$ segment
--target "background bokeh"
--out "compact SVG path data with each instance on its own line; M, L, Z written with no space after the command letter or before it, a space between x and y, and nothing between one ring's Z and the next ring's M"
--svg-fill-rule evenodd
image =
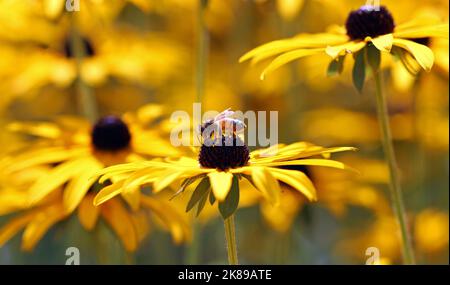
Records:
M242 264L365 264L367 247L379 247L383 263L394 264L402 261L395 220L390 209L386 167L383 160L376 115L373 83L369 80L362 95L353 88L349 68L339 77L326 77L327 56L313 56L282 67L262 81L258 77L265 63L252 66L237 61L245 52L263 43L305 32L321 32L331 25L343 25L348 13L367 2L358 0L209 0L205 12L208 48L204 56L206 61L203 109L221 111L230 107L236 110L279 111L279 141L289 143L303 140L326 146L356 146L359 151L337 157L363 173L357 177L337 171L324 173L313 169L310 174L318 190L318 203L286 202L278 210L259 202L240 208L236 215L239 256ZM66 1L26 0L16 1L0 0L0 155L28 144L33 140L8 131L7 125L14 121L51 121L62 115L81 115L77 95L77 73L96 100L100 115L117 114L133 111L147 103L163 104L168 114L179 109L192 113L192 104L197 98L196 79L198 75L199 1L195 0L81 0L80 12L66 12L62 5ZM448 116L449 68L448 41L430 43L437 59L431 73L422 73L414 80L403 78L392 69L385 71L390 116L408 216L418 263L430 264L448 263L449 191ZM226 252L221 217L215 214L190 223L194 231L192 241L184 245L173 245L170 235L154 227L135 253L127 253L107 225L101 224L92 232L84 231L75 216L67 219L51 229L32 252L21 252L20 247L21 236L17 235L0 249L0 264L64 264L66 247L73 246L80 248L82 264L116 263L155 264L226 264ZM382 0L399 23L423 11L430 11L448 22L448 0ZM66 42L75 25L87 52L79 71L73 53ZM2 216L0 222L5 223L10 216Z

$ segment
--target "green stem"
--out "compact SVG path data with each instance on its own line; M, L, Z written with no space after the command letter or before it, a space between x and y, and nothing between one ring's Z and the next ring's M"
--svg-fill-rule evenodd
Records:
M234 214L224 220L225 229L225 233L227 244L228 261L230 265L238 265L238 261L237 250L235 232Z
M208 57L209 41L208 33L205 22L205 11L209 0L199 0L198 6L197 21L197 46L196 79L196 102L202 102L204 94L205 86L205 74L207 61Z
M77 86L78 104L79 111L82 115L93 123L97 120L98 116L98 112L96 99L92 89L84 82L81 76L81 69L83 60L86 55L86 48L83 42L83 40L79 32L75 26L75 23L73 23L73 27L70 36L70 46L73 52L76 61L77 73L77 78L76 82Z
M390 177L390 190L395 214L396 214L400 227L402 240L404 260L406 264L415 264L414 255L409 231L408 230L404 205L402 194L401 185L399 179L398 170L389 123L389 117L387 109L387 105L385 96L383 92L381 71L373 72L376 85L376 93L377 109L381 132L381 138L386 159L388 164Z
M187 247L185 259L185 264L191 265L195 265L199 264L200 251L201 233L202 227L199 223L194 221L192 243Z

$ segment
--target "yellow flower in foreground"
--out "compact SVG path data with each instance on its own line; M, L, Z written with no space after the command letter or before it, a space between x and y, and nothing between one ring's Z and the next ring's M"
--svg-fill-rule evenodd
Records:
M180 242L188 238L189 232L181 216L173 214L166 204L149 197L140 198L140 191L130 191L99 208L94 207L92 201L96 192L104 186L115 181L108 181L104 184L100 184L90 178L103 168L117 163L135 161L157 156L175 156L179 152L161 138L162 133L158 129L157 121L161 116L161 107L156 105L148 105L133 113L125 114L121 118L114 116L103 117L91 128L87 122L72 118L61 118L58 123L12 123L11 129L40 137L29 149L10 154L0 161L1 177L17 178L37 168L48 168L48 171L37 177L26 186L26 192L17 198L4 203L18 203L17 209L24 209L26 213L11 221L2 231L0 235L2 242L6 241L13 233L26 226L34 228L38 232L32 235L34 239L23 246L27 249L31 249L48 228L70 215L77 209L81 224L89 231L94 227L99 216L104 217L122 240L127 250L135 250L137 243L137 232L132 231L131 212L123 202L127 202L132 211L138 211L140 205L156 214L172 232L175 241ZM29 237L26 233L24 240ZM13 196L14 192L8 192Z
M156 160L136 162L109 167L99 172L102 176L99 181L115 180L113 184L102 189L96 197L94 203L99 205L121 193L125 193L138 186L152 184L154 192L158 192L175 183L181 183L180 193L189 185L196 183L196 187L187 206L188 211L198 204L197 213L201 212L208 199L212 205L217 199L219 210L225 219L234 213L239 203L239 187L241 179L247 179L267 200L276 206L280 201L280 182L287 184L313 202L317 199L315 187L308 177L300 171L286 169L282 167L296 165L322 166L343 169L349 169L342 163L328 158L331 153L354 150L350 147L342 147L326 148L303 142L286 145L280 144L264 149L254 151L250 153L247 146L237 137L223 137L210 140L210 144L202 144L197 159L186 157L161 161Z
M301 34L290 39L278 40L263 45L252 50L241 57L240 62L251 59L253 63L272 57L277 56L265 69L261 75L262 79L270 72L291 61L312 55L326 53L333 59L327 73L332 74L341 72L346 54L355 54L355 66L358 66L358 62L371 61L365 53L357 53L367 47L374 47L379 51L391 53L399 57L409 71L416 65L429 72L434 62L434 55L430 48L417 42L424 38L448 38L448 23L437 23L435 17L422 16L397 26L390 12L384 6L378 7L366 5L350 13L347 19L345 27L332 27L329 32L317 34Z

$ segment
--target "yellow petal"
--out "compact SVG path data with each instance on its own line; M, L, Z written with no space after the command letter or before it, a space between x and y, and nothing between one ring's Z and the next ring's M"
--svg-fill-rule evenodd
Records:
M53 225L55 224L65 217L64 209L63 209L62 205L58 203L47 208L42 212L38 213L33 219L26 227L22 237L22 244L21 248L25 251L29 251L33 250L36 245Z
M310 157L319 155L327 157L332 153L347 151L354 151L357 149L353 147L339 147L325 148L317 146L301 146L301 145L297 148L293 148L295 147L289 148L285 147L278 153L272 156L266 157L254 157L250 160L252 165L265 165L271 162L287 160L296 160L302 158ZM293 146L297 144L292 144Z
M121 180L103 188L99 192L95 197L94 200L94 206L98 206L107 201L111 199L117 195L121 193L122 190L123 180Z
M99 213L99 207L94 206L93 203L94 195L92 194L88 194L82 200L78 208L78 217L80 222L84 229L88 231L92 230L95 226L98 219Z
M29 203L32 205L38 202L47 195L51 192L70 180L72 177L76 177L82 169L84 162L83 158L62 163L51 170L48 174L43 176L39 179L31 186L29 194Z
M414 84L415 80L415 76L412 75L403 65L401 61L394 61L392 64L391 69L391 73L393 85L396 89L397 90L402 92L406 92L412 88Z
M142 106L136 111L136 115L140 122L143 124L149 123L160 117L164 115L164 107L163 105L155 104L147 104Z
M11 171L11 172L38 165L43 164L58 163L73 158L85 155L89 155L88 148L81 148L69 149L62 147L49 147L49 148L34 150L22 154L15 158L15 162L6 170Z
M162 190L168 186L172 183L176 181L179 177L183 175L184 173L185 172L181 171L167 170L164 175L161 175L158 179L154 181L154 187L153 189L155 193L156 193Z
M274 168L270 168L270 171L276 179L281 181L289 185L303 194L311 201L316 201L317 199L316 189L311 181L304 173L300 171L283 169Z
M375 38L371 39L371 41L378 50L386 52L390 52L392 47L393 41L393 35L391 34L387 34L385 35L379 36Z
M266 75L280 67L294 60L299 59L303 57L312 55L320 53L324 51L324 49L301 49L297 50L285 53L275 58L263 71L260 77L261 81L262 80L264 79Z
M344 44L336 46L328 46L325 50L326 54L333 58L331 59L336 59L337 57L342 56L346 54L350 54L355 53L365 47L366 43L363 41L351 41Z
M395 33L394 31L394 36L397 38L420 38L437 37L448 38L449 36L449 27L448 22L447 24L431 25L399 30L397 28Z
M159 200L153 198L145 195L141 195L141 204L145 207L151 209L154 214L161 219L161 220L171 233L174 242L178 244L191 238L191 228L185 220L184 217L186 217L181 215L173 208L172 204Z
M269 171L266 167L251 167L251 174L252 180L255 185L269 201L271 203L278 206L279 202L280 189L278 181L275 178Z
M302 165L321 166L335 168L339 169L352 170L356 172L358 172L347 166L343 163L341 162L328 159L299 159L301 160L285 161L284 161L269 163L265 166L277 166L298 165Z
M135 187L131 189L127 188L126 190L122 191L121 195L134 212L135 211L139 209L140 199L140 189L137 187Z
M419 44L415 42L409 40L399 39L394 39L393 44L408 51L415 59L420 66L426 71L430 71L433 65L434 61L434 55L431 49L424 45Z
M67 187L64 191L63 198L64 207L68 213L72 212L78 205L84 196L95 181L89 180L93 175L103 167L96 159L91 158L87 159L82 167L82 171L80 175L72 179L69 183Z
M32 211L18 217L14 218L11 220L4 226L0 229L0 247L1 247L18 232L22 229L33 219L36 214L36 211Z
M28 204L27 205L28 199L28 194L24 191L16 191L11 189L7 189L3 191L0 191L0 215L5 215L18 210L25 208Z
M8 129L12 131L19 132L23 132L31 135L38 136L46 138L54 139L58 138L61 134L61 130L60 129L56 124L50 123L31 123L19 122L15 122L8 125Z
M141 242L149 233L151 228L150 227L149 218L148 214L142 211L141 211L134 213L130 214L131 219L132 219L135 230L137 235L138 241L139 242Z
M301 34L293 38L274 41L264 44L248 52L239 59L239 63L245 61L251 58L258 57L260 60L278 54L296 49L305 48L318 48L325 47L328 45L336 45L347 41L348 37L344 35L340 35L331 33L322 33L318 34Z
M111 227L116 234L122 242L124 246L127 251L132 251L136 250L137 246L137 237L136 233L134 229L133 222L129 214L122 204L116 199L112 199L102 206L101 211L102 216L105 220Z
M228 193L229 193L232 182L233 175L231 173L223 171L215 171L208 174L212 190L216 199L220 201L224 201Z
M138 133L132 133L136 136L133 137L133 148L136 153L144 154L151 156L175 156L180 155L179 149L173 146L166 140L162 139L158 133L154 132L154 133L147 130L145 131L141 131Z
M396 33L398 31L403 31L417 28L426 27L437 25L439 25L442 21L439 15L438 15L432 11L426 11L426 13L421 13L418 15L416 15L409 20L400 24L396 25L395 29Z

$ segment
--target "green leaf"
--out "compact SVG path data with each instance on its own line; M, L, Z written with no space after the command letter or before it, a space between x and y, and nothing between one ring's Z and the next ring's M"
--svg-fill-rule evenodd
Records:
M212 206L216 200L214 195L212 191L211 191L209 195L209 201Z
M168 200L170 201L179 195L183 192L184 192L186 187L187 187L203 176L204 176L203 174L201 175L199 175L185 179L182 183L179 190Z
M207 194L209 189L210 189L210 184L209 179L208 177L204 177L197 186L192 195L188 203L186 210L186 212L190 211L200 200L201 198Z
M239 204L239 183L238 179L236 175L234 175L233 178L231 187L230 191L225 199L225 201L221 203L219 203L219 210L224 220L225 219L226 219L232 215L236 210Z
M196 216L198 217L201 212L203 209L206 203L206 202L208 199L210 192L211 192L213 191L209 191L209 192L202 196L199 202L198 203Z
M375 72L379 70L380 65L381 61L381 52L373 45L371 44L367 46L365 50L366 52L366 61L372 70L373 71Z
M330 63L327 70L327 76L332 76L341 74L343 70L343 65L345 58L345 56L341 56L332 61Z
M352 73L353 83L356 89L360 92L362 92L362 91L364 84L366 73L365 75L365 70L364 49L355 54L355 62L354 64Z

